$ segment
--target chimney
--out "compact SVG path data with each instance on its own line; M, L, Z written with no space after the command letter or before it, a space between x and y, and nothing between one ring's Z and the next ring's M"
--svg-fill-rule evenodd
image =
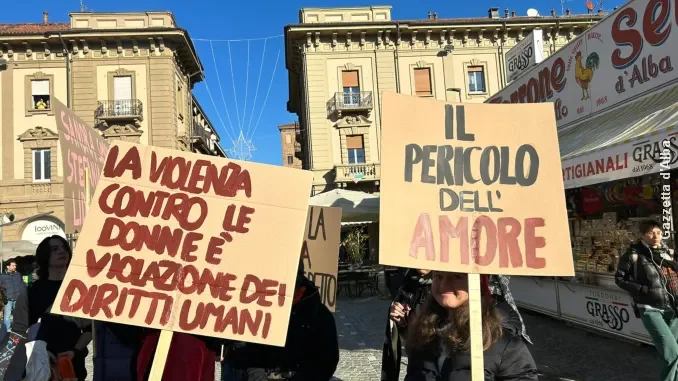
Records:
M489 18L492 19L498 19L499 17L499 12L498 14L499 8L493 7L491 8L489 8L488 13Z
M511 12L511 17L516 17L516 11L515 10Z
M43 13L43 24L46 25L48 24L48 13L49 12L45 11Z
M433 19L436 20L438 19L438 15L437 12L434 12L433 15Z
M504 12L505 18L509 18L509 9L507 8L505 8L505 14Z
M432 14L430 10L428 13L428 19L431 20L432 18Z
M568 9L566 9L566 16L570 16L571 15L571 11L568 7Z
M555 9L552 8L551 11L551 15L552 17L556 17L556 13Z
M598 11L598 15L602 15L604 12L605 11L601 8L599 8Z

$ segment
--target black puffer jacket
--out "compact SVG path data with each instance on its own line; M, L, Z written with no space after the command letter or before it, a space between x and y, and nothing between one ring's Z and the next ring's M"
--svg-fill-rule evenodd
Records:
M504 329L504 333L501 339L484 352L485 381L538 381L538 372L535 362L520 333L521 323L516 314L510 314L511 307L498 306L498 310L502 319L502 325ZM471 380L471 360L470 353L456 354L445 358L441 367L440 362L443 356L439 343L435 342L429 347L408 355L408 366L405 381L452 381Z
M267 371L272 370L283 372L293 372L294 376L289 380L296 381L328 381L332 378L339 361L339 352L337 332L333 315L321 301L317 288L314 284L302 277L300 283L306 289L300 301L292 306L291 314L287 334L287 338L284 348L252 343L242 343L234 348L229 358L232 362L235 368L244 372L245 381L259 381L268 380Z
M660 270L661 266L672 268L676 268L675 260L665 260L658 256L653 254L649 247L639 241L631 246L620 258L615 276L615 281L618 286L628 292L637 304L643 304L662 309L671 308L675 308L676 305L674 296L669 293L665 286L666 280L663 274ZM642 292L642 286L647 286L647 292ZM634 261L637 269L637 274L635 274Z

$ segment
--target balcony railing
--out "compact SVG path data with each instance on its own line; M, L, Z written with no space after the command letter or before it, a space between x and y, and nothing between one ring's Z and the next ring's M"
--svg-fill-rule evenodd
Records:
M371 91L362 91L351 93L337 92L327 103L328 114L336 113L340 116L342 112L353 111L369 111L373 109L373 97Z
M191 138L195 143L202 144L209 149L210 145L210 135L204 127L199 125L192 125Z
M336 173L335 180L337 182L352 182L357 183L361 181L375 181L380 179L380 164L376 163L362 163L358 164L348 164L336 165L335 168Z
M141 101L136 99L127 99L125 100L106 100L98 102L98 106L95 112L95 119L136 119L143 120L143 105Z

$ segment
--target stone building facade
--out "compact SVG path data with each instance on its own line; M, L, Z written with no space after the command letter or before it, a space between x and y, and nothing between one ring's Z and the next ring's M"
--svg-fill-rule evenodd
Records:
M170 12L137 12L133 13L71 13L69 23L50 23L47 14L43 13L43 22L32 24L0 24L0 109L0 212L24 221L3 228L4 241L23 240L37 242L46 234L63 233L64 208L63 181L64 172L53 110L50 103L56 98L67 105L81 118L108 140L118 139L161 147L225 157L218 135L192 93L193 85L203 79L203 69L187 31L179 27ZM50 213L37 219L32 216Z

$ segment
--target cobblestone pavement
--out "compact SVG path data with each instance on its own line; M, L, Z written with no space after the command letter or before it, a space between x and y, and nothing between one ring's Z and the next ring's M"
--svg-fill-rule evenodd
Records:
M527 311L523 311L523 317L528 328L528 332L534 343L530 348L540 370L540 381L654 381L658 379L660 363L653 347L629 343L585 331L548 317ZM339 297L335 317L339 335L340 361L333 381L379 381L385 318L389 302L378 297L355 299ZM402 381L407 364L404 358L401 377ZM89 376L87 381L91 380L91 361L88 361ZM219 380L219 369L217 365L217 381Z

